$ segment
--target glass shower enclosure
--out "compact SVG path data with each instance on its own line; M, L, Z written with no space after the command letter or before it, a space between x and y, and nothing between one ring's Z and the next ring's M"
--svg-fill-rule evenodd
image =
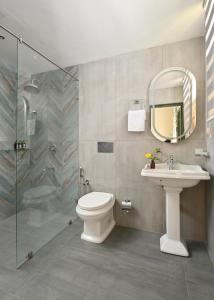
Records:
M1 58L1 76L7 76L7 71L2 68L3 63L13 62L13 82L11 86L7 86L10 96L4 97L0 94L0 124L11 130L4 133L4 140L7 140L7 146L2 144L1 155L6 155L3 151L7 150L7 154L11 156L12 165L10 165L11 179L10 190L14 191L10 201L16 206L15 212L3 222L14 223L16 234L16 263L17 267L30 258L42 247L76 219L75 211L76 201L79 194L78 133L78 67L69 67L65 71L54 64L48 59L18 39L1 30L0 34L6 38L0 41L0 51L5 47L4 54ZM13 61L7 51L9 41L14 43L13 50ZM9 167L5 164L6 171L9 172ZM4 91L0 84L0 92ZM2 180L0 190L2 190Z

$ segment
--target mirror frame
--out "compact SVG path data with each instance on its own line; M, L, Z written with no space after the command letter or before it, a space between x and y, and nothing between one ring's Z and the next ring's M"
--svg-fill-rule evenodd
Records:
M150 126L152 134L160 141L164 142L173 143L177 143L190 137L194 130L196 126L196 79L192 72L190 70L183 67L170 67L163 70L156 75L152 80L149 86L149 96L150 118ZM192 96L191 115L191 120L189 125L189 129L188 127L183 134L178 137L165 137L160 134L155 127L154 120L154 111L155 105L154 100L152 97L152 93L154 89L156 83L161 76L172 71L176 71L181 72L190 77L193 84L192 85Z

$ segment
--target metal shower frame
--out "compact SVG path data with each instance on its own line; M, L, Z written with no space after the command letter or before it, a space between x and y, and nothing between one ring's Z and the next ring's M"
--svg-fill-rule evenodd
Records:
M69 72L65 69L61 67L50 59L50 58L45 55L38 50L37 50L25 41L24 42L23 38L18 36L2 25L0 23L0 28L1 28L18 40L20 43L25 45L32 50L38 54L51 63L56 66L56 67L60 69L70 76L73 80L78 81L80 81L76 78Z

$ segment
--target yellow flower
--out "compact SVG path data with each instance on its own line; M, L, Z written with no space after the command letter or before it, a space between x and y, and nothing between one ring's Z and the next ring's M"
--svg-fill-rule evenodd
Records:
M146 153L145 156L145 158L149 159L153 159L154 158L152 153Z

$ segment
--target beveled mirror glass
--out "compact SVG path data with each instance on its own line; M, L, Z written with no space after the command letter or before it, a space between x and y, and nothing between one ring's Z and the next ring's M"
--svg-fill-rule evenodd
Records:
M193 132L196 126L196 80L194 75L187 69L180 67L172 67L159 72L152 81L149 88L149 101L151 120L151 130L154 136L159 140L163 142L174 143L187 139Z

